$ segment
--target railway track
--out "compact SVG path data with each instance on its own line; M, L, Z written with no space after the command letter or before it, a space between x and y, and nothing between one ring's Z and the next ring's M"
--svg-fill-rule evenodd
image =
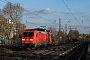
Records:
M23 60L21 59L26 60L53 60L57 59L55 60L59 59L60 56L63 56L69 54L69 51L71 51L75 48L83 43L84 42L74 42L76 43L65 44L61 46L52 46L52 47L48 49L40 50L29 49L26 51L13 51L10 53L4 53L0 54L0 59L3 60L8 60L6 59L11 60ZM60 59L62 59L61 57Z
M72 52L63 60L86 60L87 49L88 47L89 42L85 42L79 46Z

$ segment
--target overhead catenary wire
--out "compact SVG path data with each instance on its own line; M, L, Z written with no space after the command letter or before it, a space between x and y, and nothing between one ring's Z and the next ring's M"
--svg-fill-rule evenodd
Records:
M82 25L85 29L84 21L82 19L81 23L82 21ZM73 7L76 13L76 10L71 0L70 0ZM82 15L84 16L80 16L83 17L88 16L86 15ZM78 17L79 19L81 18L79 17ZM77 13L77 15L78 15L78 14Z
M33 13L33 16L34 15L44 19L45 20L51 22L49 23L53 23L53 21L51 21L48 19L37 14L34 14L33 12L29 12L29 13ZM1 2L8 3L10 1L4 0L0 0ZM40 24L31 23L31 24L38 25ZM23 8L25 8L24 6ZM30 23L29 21L28 23ZM58 23L57 22L57 24L58 24Z
M64 1L65 0L62 0L62 1L67 8L74 18L79 24L83 29L83 27L79 22L78 20L72 12L68 6ZM74 6L72 7L75 9ZM72 3L72 5L73 5L73 4ZM75 10L75 11L76 11L77 10ZM84 26L84 28L85 28L85 27ZM85 30L84 29L84 31L85 31Z
M37 14L34 14L34 15L39 17L43 19L44 20L48 21L48 22L52 23L54 22L49 19L45 17L41 16ZM80 26L82 25L78 22L78 20L77 19L72 12L67 5L66 5L69 10L75 19L75 21L76 19ZM1 1L5 3L9 2L10 1L4 0L0 0ZM55 22L55 24L58 24L59 26L59 24ZM41 6L43 5L38 4ZM65 1L64 3L66 4ZM62 0L62 1L63 1L64 0Z
M62 1L68 9L72 15L75 19L76 20L77 20L77 21L81 27L82 27L80 23L79 23L77 19L74 15L71 11L67 5L64 1L65 0L62 0Z
M82 27L84 27L85 29L83 30L86 31L86 27L85 27L84 22L84 20L81 20L79 16L79 20L80 19L82 23ZM76 13L76 10L71 0L70 1ZM86 15L82 15L84 16L80 16L83 17L88 16ZM77 15L78 17L78 14Z
M50 21L50 19L41 16L43 16L37 15L38 16L42 18L45 20L49 21L50 23L53 23L53 21ZM43 7L42 5L35 1L40 6ZM58 23L54 22L59 25ZM52 13L53 14L53 13ZM36 14L35 15L36 15Z
M37 14L32 14L39 17L51 23L52 23L54 22L49 19L41 16ZM43 7L43 6L36 2L38 5ZM59 24L55 22L54 24L58 24L59 26ZM29 13L34 13L30 11ZM34 5L34 4L33 3L33 5ZM29 10L28 9L28 11L29 11Z
M28 13L33 13L33 15L37 16L44 19L45 20L51 23L53 23L53 21L51 21L48 19L37 14L34 14L34 13L29 10L27 10L31 12ZM58 22L57 24L59 25Z

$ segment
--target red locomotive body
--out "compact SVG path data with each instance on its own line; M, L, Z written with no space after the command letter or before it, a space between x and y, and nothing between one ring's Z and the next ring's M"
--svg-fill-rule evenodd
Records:
M45 46L52 43L51 35L49 30L38 28L34 29L26 29L23 31L22 40L21 39L22 44L26 45L30 45L28 46L30 47L34 46L32 47L36 46L34 47L38 46L45 45Z

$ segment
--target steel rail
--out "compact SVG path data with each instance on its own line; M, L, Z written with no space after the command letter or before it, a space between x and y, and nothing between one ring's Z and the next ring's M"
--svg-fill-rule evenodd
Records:
M82 47L82 45L78 48L72 53L63 60L66 60L73 55L76 51Z
M83 50L81 54L78 59L79 60L81 60L79 59L83 56L82 55L84 52L86 48L87 44L86 45Z

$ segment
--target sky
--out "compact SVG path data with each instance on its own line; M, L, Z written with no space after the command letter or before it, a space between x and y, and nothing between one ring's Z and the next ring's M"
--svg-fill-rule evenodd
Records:
M81 33L89 33L90 31L90 0L0 0L0 9L4 9L3 8L7 2L12 2L13 4L18 3L20 3L23 8L24 8L25 12L23 14L22 20L21 22L26 25L27 28L34 28L42 26L51 27L56 28L58 31L59 23L59 19L61 19L61 26L62 30L65 30L65 24L67 24L67 28L68 32L71 26L72 29L76 29Z

